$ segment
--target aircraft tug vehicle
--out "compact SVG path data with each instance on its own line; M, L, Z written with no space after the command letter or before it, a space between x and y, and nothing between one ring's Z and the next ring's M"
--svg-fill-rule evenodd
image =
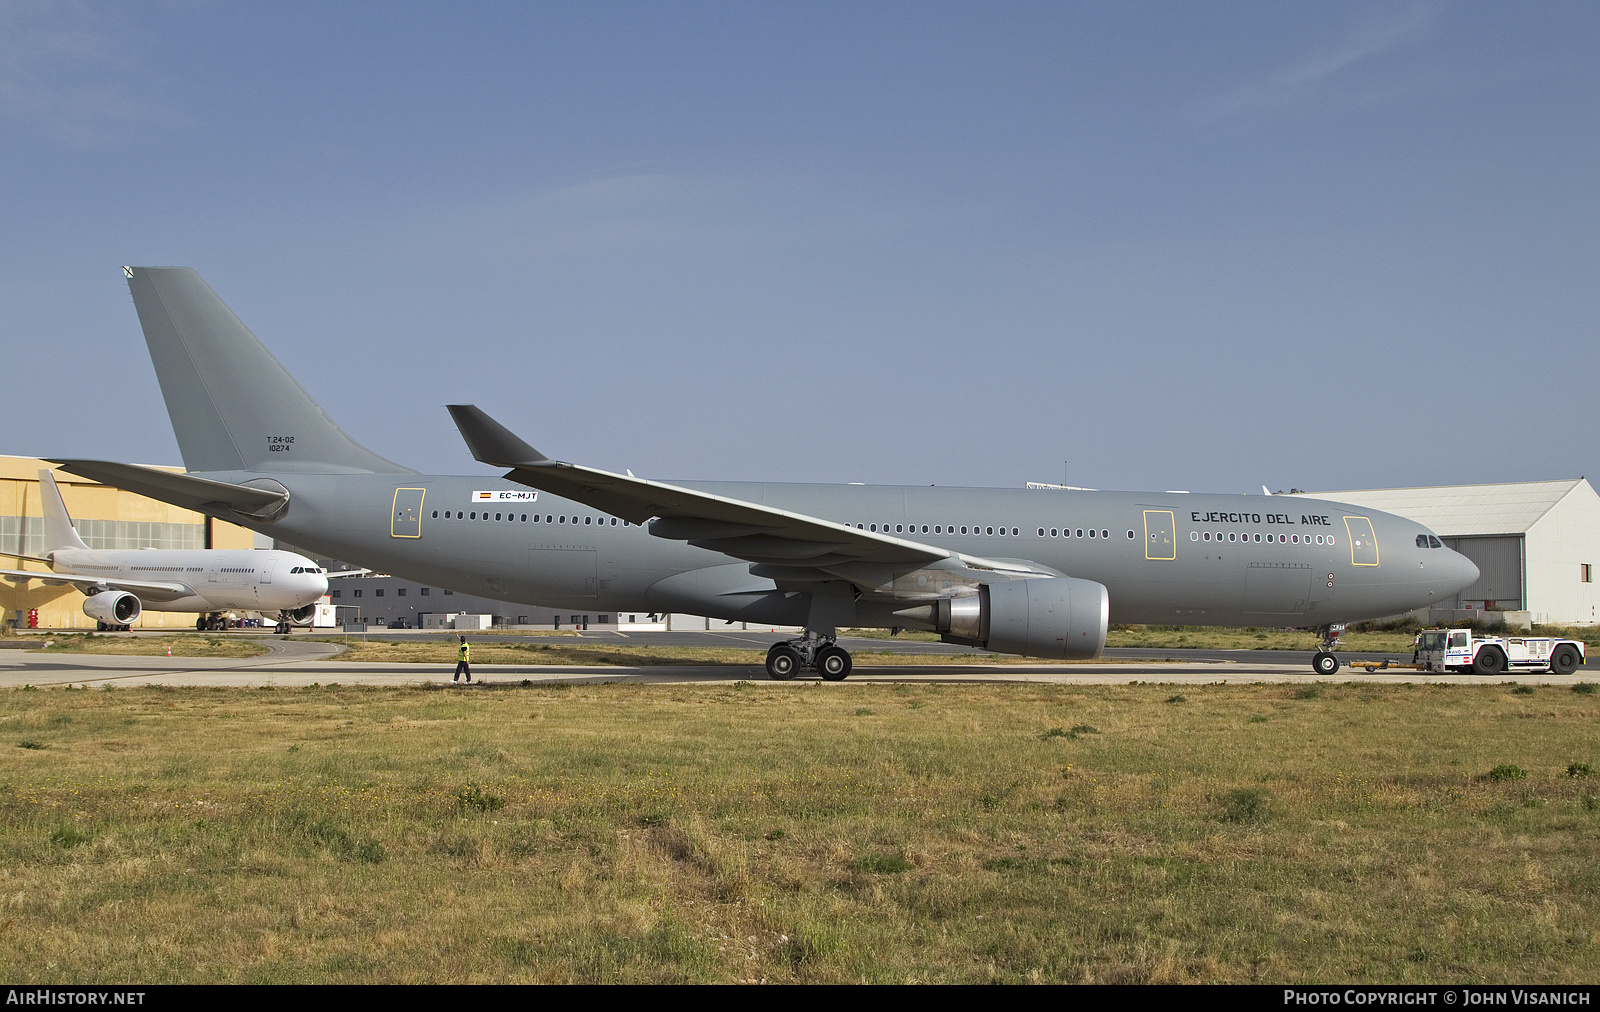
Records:
M1560 675L1573 674L1586 660L1585 644L1580 641L1553 637L1484 636L1469 628L1426 630L1416 638L1415 665L1424 672L1446 672L1491 675L1514 671L1548 672Z

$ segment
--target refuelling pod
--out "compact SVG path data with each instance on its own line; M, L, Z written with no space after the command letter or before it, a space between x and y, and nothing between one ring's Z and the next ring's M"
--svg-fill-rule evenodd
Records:
M981 585L977 595L940 601L934 610L934 623L948 640L977 645L993 651L1053 659L1087 659L1097 656L1105 646L1109 616L1109 596L1106 587L1096 582L1068 577L1018 580Z
M96 594L85 599L82 606L84 613L95 620L111 625L128 625L137 620L142 612L142 604L134 594L123 591L110 590Z

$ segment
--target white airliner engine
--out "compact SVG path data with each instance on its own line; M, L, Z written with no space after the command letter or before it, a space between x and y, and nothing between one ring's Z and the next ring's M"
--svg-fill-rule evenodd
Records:
M298 626L306 626L310 624L316 613L316 603L314 602L292 610L284 610L279 612L282 619Z
M127 626L137 620L142 612L141 603L135 595L127 592L110 590L99 593L86 598L82 606L86 615L106 624Z

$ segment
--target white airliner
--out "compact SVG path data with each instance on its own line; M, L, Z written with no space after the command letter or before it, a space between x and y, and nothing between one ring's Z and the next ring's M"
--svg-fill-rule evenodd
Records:
M71 584L87 595L82 608L101 631L126 631L144 610L201 613L196 628L223 628L223 612L246 611L277 617L277 632L286 633L295 625L309 625L318 599L328 592L326 571L298 554L279 550L163 549L106 550L89 548L79 537L50 470L39 470L47 549L42 556L16 556L49 565L51 572L0 569L0 574L15 580L41 580L48 585Z

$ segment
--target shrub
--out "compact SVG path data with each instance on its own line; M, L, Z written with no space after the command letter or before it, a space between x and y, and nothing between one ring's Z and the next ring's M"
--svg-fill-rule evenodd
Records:
M463 811L471 810L481 812L495 811L503 807L507 801L503 797L486 793L477 784L470 784L454 795L455 807Z
M1514 764L1500 764L1490 770L1487 776L1491 781L1502 782L1526 779L1527 775L1526 771Z
M1180 694L1176 694L1169 697L1165 700L1166 703L1173 704L1187 702L1186 697Z
M864 716L869 716L873 715L873 710L863 707L862 708L858 708L854 711L854 715L859 717Z
M1597 689L1596 683L1581 682L1573 685L1571 691L1581 694L1594 694Z
M1309 700L1318 698L1322 691L1320 687L1315 685L1310 685L1301 687L1294 692L1294 698L1300 700Z
M1591 764L1582 762L1574 762L1568 766L1566 772L1569 777L1578 778L1586 778L1591 776L1593 771Z
M48 745L35 740L27 739L19 742L18 745L19 748L34 750L45 749Z
M1512 694L1521 695L1531 695L1535 694L1536 689L1532 686L1518 686L1512 690Z
M1055 727L1044 733L1040 738L1047 739L1061 737L1069 737L1069 732L1060 727Z
M1263 821L1267 816L1271 797L1269 792L1260 788L1239 788L1228 792L1222 799L1221 820L1228 822L1241 823Z

